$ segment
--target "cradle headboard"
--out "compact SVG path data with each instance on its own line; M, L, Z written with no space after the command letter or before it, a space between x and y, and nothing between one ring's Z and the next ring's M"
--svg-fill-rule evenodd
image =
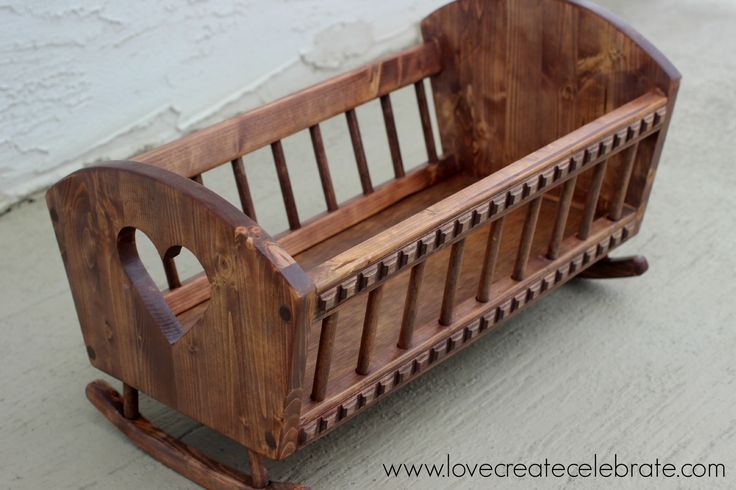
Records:
M47 201L66 270L90 361L95 367L268 457L276 458L295 449L302 390L306 336L313 300L313 286L299 266L259 226L213 192L185 178L156 167L133 162L111 162L75 172L52 187L47 194ZM206 273L189 284L205 283L208 295L186 293L187 307L171 297L189 288L187 284L170 292L159 290L138 255L135 238L136 229L148 235L162 258L173 258L184 246L198 259Z
M458 0L439 9L424 19L421 25L425 40L435 40L441 53L444 69L431 78L442 144L445 151L455 155L458 162L481 176L488 175L655 88L669 98L668 123L681 75L658 50L630 27L599 7L580 0ZM666 125L657 141L641 148L642 160L652 165L636 166L627 202L637 206L646 202L649 186L666 130Z

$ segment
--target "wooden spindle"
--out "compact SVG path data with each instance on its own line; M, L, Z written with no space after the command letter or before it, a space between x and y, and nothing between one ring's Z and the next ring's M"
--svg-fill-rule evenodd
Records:
M556 219L548 248L547 257L550 259L556 259L559 255L560 246L563 238L567 223L570 209L574 194L577 178L578 177L574 176L566 181L563 185L559 202Z
M192 176L190 179L200 184L201 185L203 185L203 179L201 174L199 174Z
M437 155L431 121L424 84L424 79L418 81L414 84L420 116L421 123L429 162L437 162Z
M231 161L234 176L239 197L244 213L254 221L257 219L253 202L249 187L242 157L240 157Z
M247 451L249 463L251 481L252 487L257 489L264 488L269 484L269 480L267 470L262 457L257 453L249 449Z
M490 294L497 257L499 252L505 215L492 223L490 227L486 246L484 260L482 268L477 296L477 300L484 303L490 301Z
M326 395L328 381L334 347L334 342L337 329L337 322L338 314L336 312L322 320L321 330L312 391L311 398L316 401L323 401Z
M611 210L609 214L610 219L614 221L619 221L622 216L626 197L638 150L639 142L627 149L624 158L623 167L621 171L621 179L616 190L614 197L611 204Z
M126 383L123 383L123 414L126 419L134 419L139 417L139 401L138 390L134 388Z
M583 219L578 234L579 238L585 240L590 235L599 197L603 182L607 166L608 160L605 160L594 169L594 173L590 188L587 195Z
M389 93L380 97L380 103L382 108L389 146L395 177L398 178L403 177L405 173L400 149L398 136Z
M383 285L381 285L370 291L367 302L360 347L358 362L356 370L358 374L365 375L369 373L374 348L380 310L380 305L383 293Z
M398 345L402 349L407 349L411 346L412 342L415 324L417 308L417 302L423 278L426 261L423 261L412 267L406 296Z
M451 250L445 286L439 321L439 323L446 326L451 325L453 320L455 304L455 299L457 288L457 283L460 275L465 242L465 238L453 243Z
M280 140L271 144L272 151L276 167L279 182L285 206L290 229L293 230L300 228L300 224L296 205L287 168L282 145Z
M309 128L311 138L316 161L328 211L334 211L338 209L338 205L335 194L324 146L319 125L314 125Z
M365 153L360 132L357 116L354 109L350 109L345 113L346 115L349 131L355 156L362 188L364 194L369 194L373 192L373 187L371 181Z
M527 213L523 229L512 278L518 281L523 280L526 276L528 262L532 246L533 239L542 202L542 195L531 201L527 209Z
M162 260L165 274L167 281L169 289L172 290L181 287L181 283L176 266L175 261L173 256L164 256Z

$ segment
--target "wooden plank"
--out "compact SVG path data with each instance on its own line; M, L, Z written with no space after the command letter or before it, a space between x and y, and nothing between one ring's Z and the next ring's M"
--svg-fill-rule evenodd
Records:
M184 176L192 176L233 160L266 145L312 126L364 103L408 85L440 71L441 63L436 45L429 42L408 49L379 61L330 79L246 113L135 157L136 161L153 164Z
M374 351L375 342L383 290L382 286L371 291L368 298L363 326L359 355L356 370L358 374L365 375L369 373L372 358Z
M555 223L547 252L547 257L551 259L557 258L566 227L570 209L576 187L577 177L575 176L567 180L563 186L561 196L559 201L557 215L555 219Z
M629 102L644 93L655 90L674 95L673 83L680 75L663 56L632 29L586 1L500 1L466 0L449 4L423 20L421 26L424 39L437 41L443 53L443 70L431 79L442 147L445 152L455 154L459 164L481 176L489 175L531 152Z
M375 188L373 193L366 196L359 196L341 204L336 211L321 214L304 222L300 229L280 234L275 237L281 246L292 255L296 255L313 246L385 209L402 199L433 185L441 179L452 174L454 170L448 165L440 165L436 164L426 164L411 171L403 178L388 182Z
M169 289L175 289L181 286L181 282L179 278L174 258L173 256L164 256L162 260L163 266Z
M535 198L528 206L526 217L519 246L512 278L518 281L523 280L527 274L527 267L531 250L540 210L542 202L542 196Z
M322 324L319 343L319 349L315 369L313 385L311 396L313 400L318 401L324 400L329 379L329 374L334 348L334 343L337 327L338 313L335 313L322 320Z
M579 239L587 239L590 233L596 210L607 166L608 159L598 164L594 170L593 178L589 189L587 195L584 215L578 233Z
M242 157L238 157L231 162L239 198L244 212L247 216L255 221L257 219L254 205L249 187Z
M400 334L397 346L404 349L411 347L417 311L417 303L422 283L425 266L426 262L421 262L412 268L409 283L407 290L402 318Z
M281 191L285 206L287 217L290 229L294 230L300 228L300 223L297 209L283 151L281 141L275 141L271 146Z
M455 299L457 291L457 285L460 274L464 249L465 241L464 239L454 243L451 250L443 297L439 322L442 325L450 325L453 320L455 303Z
M309 130L322 187L325 198L327 209L329 212L337 210L338 206L330 173L329 167L319 124L311 126Z
M424 80L419 80L414 84L417 101L424 140L427 153L427 157L428 161L432 162L437 160L437 153L432 126L425 88L424 84Z
M345 112L350 136L354 152L363 194L367 195L373 192L373 187L371 182L369 170L360 132L359 125L355 109L351 109Z
M617 187L611 205L611 209L608 216L614 221L620 220L623 214L624 205L636 158L639 145L638 143L628 149L624 157L623 166L620 173L620 180L617 184Z
M379 98L384 118L384 120L395 178L399 178L404 176L405 172L402 159L397 131L391 102L389 93Z
M491 224L489 231L481 274L476 299L480 302L486 302L490 301L491 295L490 295L498 253L499 253L504 222L507 217L503 216Z

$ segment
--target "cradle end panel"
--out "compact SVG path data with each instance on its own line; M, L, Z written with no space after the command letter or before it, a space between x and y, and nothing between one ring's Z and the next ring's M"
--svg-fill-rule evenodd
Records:
M159 168L133 162L115 162L105 165L81 170L62 180L48 191L47 200L91 363L96 367L269 458L282 458L296 448L308 319L313 309L313 286L299 266L251 220L216 195L196 183ZM138 257L133 230L141 230L152 240L162 258L177 246L189 249L202 265L211 290L210 299L202 304L203 314L191 328L183 328Z
M444 69L431 78L442 144L445 152L454 154L461 165L481 176L486 176L647 92L657 89L673 99L679 74L664 56L626 24L600 9L583 2L556 0L458 0L436 11L422 21L423 39L438 42Z

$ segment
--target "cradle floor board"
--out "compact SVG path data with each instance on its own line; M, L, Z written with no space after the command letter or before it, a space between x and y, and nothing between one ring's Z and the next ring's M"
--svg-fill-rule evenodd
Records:
M297 255L293 257L307 272L331 258L371 237L377 233L423 210L478 180L478 178L465 173L456 173L429 187L407 197L386 209L374 215Z

